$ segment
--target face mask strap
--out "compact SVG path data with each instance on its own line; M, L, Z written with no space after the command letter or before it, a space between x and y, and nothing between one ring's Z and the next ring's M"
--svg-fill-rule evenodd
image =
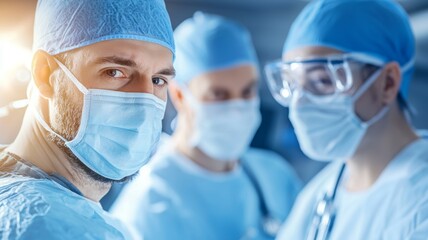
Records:
M34 115L41 126L47 131L51 133L52 133L63 141L66 142L68 142L65 138L60 135L53 130L52 129L46 122L41 115L34 105L30 103L29 105L32 110L34 114Z
M361 97L361 95L365 93L374 83L381 74L383 70L383 67L382 67L373 74L372 74L370 78L366 80L364 84L359 88L353 96L352 98L354 102Z
M384 117L389 110L389 107L388 106L384 106L379 113L378 113L373 117L369 120L363 123L367 126L370 126L377 122Z
M40 113L34 104L34 99L32 99L33 97L32 91L39 91L37 90L39 89L35 90L34 82L30 82L30 83L28 86L26 93L28 101L28 106L32 111L38 123L47 131L53 134L62 140L62 141L67 142L67 140L63 137L57 133L49 126ZM59 63L58 60L54 59L58 62L56 63Z
M361 95L367 91L369 87L373 85L373 84L377 79L380 75L382 73L383 67L382 67L373 74L372 75L358 90L354 96L352 97L353 101L354 102L361 97ZM387 112L388 112L390 107L386 106L382 108L382 110L369 120L365 122L363 122L364 125L368 127L372 125L384 117Z
M371 126L372 125L384 117L389 110L389 108L388 106L384 106L381 111L365 123L367 126ZM414 58L413 58L401 68L403 73L409 70L414 64ZM381 68L380 70L377 70L380 72ZM372 77L375 75L376 75L375 73ZM371 84L367 85L370 86ZM373 80L372 80L373 82L375 81ZM366 89L368 88L367 86ZM361 95L360 93L359 95ZM376 77L377 79L377 76Z
M86 95L89 92L87 88L81 84L69 69L58 60L55 57L54 59L59 66L66 75L73 83L79 90L81 92Z

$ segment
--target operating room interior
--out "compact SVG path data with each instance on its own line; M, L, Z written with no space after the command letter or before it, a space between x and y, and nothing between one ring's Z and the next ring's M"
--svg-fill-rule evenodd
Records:
M0 144L7 145L13 141L19 130L27 104L27 87L31 79L31 69L33 23L36 0L0 0ZM197 11L201 11L221 15L241 23L249 29L255 46L260 65L258 70L263 71L263 65L270 60L281 58L283 43L292 22L309 1L279 0L166 0L165 2L174 28ZM292 126L288 118L288 109L277 103L270 93L265 80L265 75L261 73L260 91L262 122L251 144L254 147L271 150L283 156L295 170L302 181L306 183L327 164L311 160L302 153ZM400 1L409 15L416 38L416 57L414 78L410 86L409 101L413 111L412 121L415 128L419 130L428 129L428 112L425 107L428 102L428 7L428 1L419 0ZM176 111L169 100L163 123L163 131L168 134L172 134L171 121L176 117ZM111 191L102 201L103 207L108 210L119 193L124 184L116 184Z

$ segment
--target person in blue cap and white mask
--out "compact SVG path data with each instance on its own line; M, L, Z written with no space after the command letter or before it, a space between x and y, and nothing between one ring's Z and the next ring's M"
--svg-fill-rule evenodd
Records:
M37 5L34 30L34 50L32 70L33 81L28 91L30 102L21 130L13 143L0 151L0 239L130 239L126 229L116 220L102 210L99 200L107 193L113 182L125 181L137 172L148 160L160 136L167 95L167 83L174 75L173 61L174 49L172 28L163 0L97 0L63 1L39 0Z
M294 207L277 239L328 239L332 240L373 239L379 240L410 239L427 239L428 232L428 142L419 138L406 117L409 108L408 89L412 77L415 49L414 36L406 13L399 4L391 0L315 0L308 4L293 24L284 45L283 60L266 65L270 89L277 100L290 109L290 118L302 149L308 156L316 160L332 162L307 185L297 199Z
M178 26L174 33L177 47L176 59L174 63L177 73L175 80L170 86L170 94L172 101L178 112L176 127L172 137L162 140L161 147L145 170L132 182L127 186L113 207L113 213L147 240L188 239L222 240L253 239L273 239L282 221L286 218L300 188L300 182L291 167L278 155L270 151L248 148L261 120L257 88L258 70L256 56L248 31L239 24L219 16L198 12L191 18L186 20Z

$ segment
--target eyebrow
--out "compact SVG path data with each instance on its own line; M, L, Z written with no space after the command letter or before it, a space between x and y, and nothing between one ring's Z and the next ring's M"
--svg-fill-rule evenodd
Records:
M175 69L172 67L167 68L163 69L156 73L157 74L162 75L175 77L176 73Z
M96 64L112 63L120 65L132 67L136 67L137 65L135 61L128 59L115 56L110 56L108 57L103 57L96 60L95 63Z
M99 64L110 63L131 67L137 67L137 65L135 61L128 59L115 56L111 56L107 57L104 57L100 58L95 61L95 64ZM157 72L156 74L168 76L173 76L173 78L176 74L176 73L175 69L171 66L171 67L163 69Z
M306 68L306 72L311 72L319 70L326 70L325 67L318 65L314 66L312 66L307 69Z

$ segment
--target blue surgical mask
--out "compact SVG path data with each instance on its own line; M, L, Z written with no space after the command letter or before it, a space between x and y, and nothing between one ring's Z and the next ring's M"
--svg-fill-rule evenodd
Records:
M136 173L148 160L154 151L160 136L162 127L161 123L164 115L166 103L151 94L141 93L128 93L115 91L94 89L87 90L66 67L62 63L55 59L60 67L68 77L84 96L84 100L80 126L75 138L69 141L53 131L36 109L36 117L41 125L48 131L54 134L64 141L66 145L81 162L98 174L106 178L114 180L118 180Z
M376 72L358 89L354 95L350 95L342 94L335 96L327 103L315 102L315 98L300 88L297 93L293 98L290 107L290 119L294 127L302 151L309 157L315 160L325 161L338 160L347 161L356 151L369 126L383 118L389 109L389 107L384 107L373 118L364 123L355 113L354 104L360 97L376 80L380 75L382 68Z
M210 103L203 103L198 101L192 97L188 97L193 110L195 111L194 130L191 140L191 145L197 147L203 152L214 159L222 161L238 160L249 147L252 140L261 122L261 116L259 108L260 102L258 97L248 100L233 100Z

